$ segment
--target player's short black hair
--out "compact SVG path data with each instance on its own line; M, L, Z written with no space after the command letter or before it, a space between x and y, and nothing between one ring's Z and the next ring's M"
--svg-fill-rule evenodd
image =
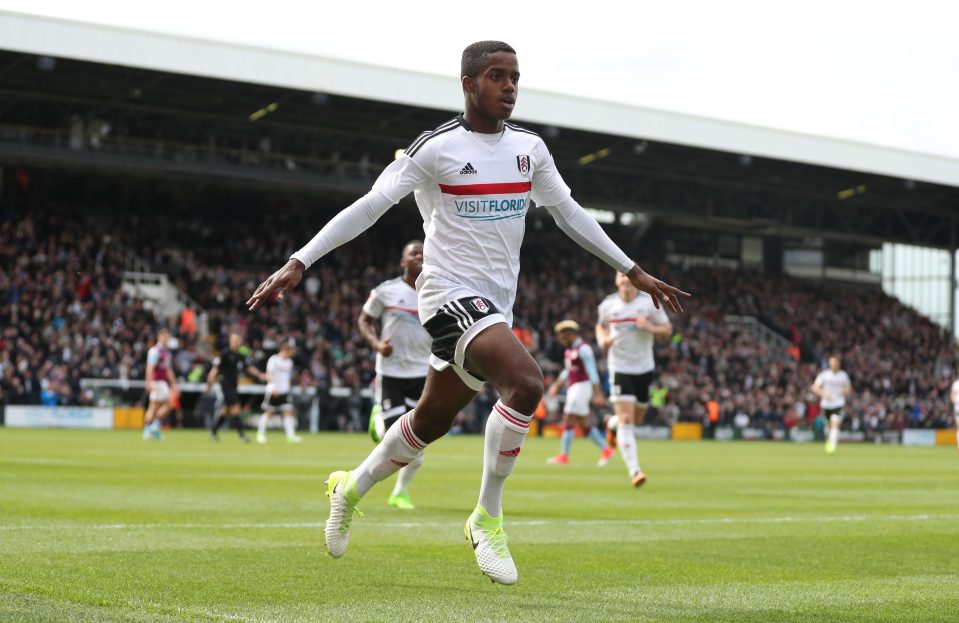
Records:
M465 48L462 55L461 66L461 77L468 76L471 78L476 78L486 65L486 56L498 52L503 51L516 54L515 48L504 42L492 40L474 42Z

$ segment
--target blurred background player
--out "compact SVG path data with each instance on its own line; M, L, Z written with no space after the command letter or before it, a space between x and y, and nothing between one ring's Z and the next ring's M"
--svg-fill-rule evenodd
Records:
M356 322L360 334L376 352L375 406L370 425L371 434L377 443L399 417L416 406L423 389L429 365L431 338L419 321L415 280L421 273L423 262L423 245L421 241L411 241L404 246L400 262L404 275L383 282L373 289ZM399 471L395 486L388 500L390 506L405 509L414 509L407 490L424 459L422 453ZM378 337L375 325L377 319L382 323L382 330Z
M817 376L811 389L820 399L820 405L824 416L828 418L829 426L825 449L830 455L836 451L840 429L844 416L844 409L847 397L851 395L852 389L850 378L844 370L840 369L840 360L838 356L834 355L828 358L828 369L821 371Z
M959 448L959 379L956 379L952 385L951 390L951 400L953 404L955 424L957 431L957 448Z
M223 403L221 411L216 418L211 429L210 436L212 440L218 441L218 430L225 420L232 417L241 441L247 444L249 441L245 434L242 418L240 418L240 400L238 392L238 383L239 375L244 372L264 382L267 380L267 376L253 365L246 354L241 352L242 342L242 336L236 332L231 332L229 336L229 345L227 349L214 359L212 368L207 379L206 391L209 391L219 375L223 399Z
M601 451L598 466L605 466L614 452L598 429L590 424L590 399L595 406L600 407L605 403L593 350L579 335L579 324L572 320L563 320L555 325L554 330L565 348L564 357L564 369L548 390L549 397L555 397L564 382L568 385L564 406L564 430L561 440L561 453L547 460L552 464L568 464L570 450L575 437L575 428L578 424L585 434Z
M617 423L615 439L627 468L632 485L639 488L646 482L646 475L641 469L637 456L634 425L643 422L649 399L649 389L653 380L655 365L653 350L654 336L671 336L673 329L665 310L655 305L650 295L637 289L624 274L617 272L615 280L617 292L606 297L599 306L596 333L598 343L607 353L611 388L610 399L614 404Z
M288 443L300 443L303 439L295 434L296 422L294 415L294 409L290 392L294 364L292 358L295 349L291 342L283 342L280 346L279 351L268 359L266 370L267 385L262 406L263 411L259 421L257 442L263 444L267 442L266 429L270 418L277 409L281 411L283 419L283 425Z
M163 418L171 409L171 395L178 391L177 385L172 366L172 358L168 345L170 338L170 331L164 328L159 330L156 344L148 350L145 378L146 384L146 390L149 395L149 403L145 414L143 438L147 440L152 439L163 439L159 429Z

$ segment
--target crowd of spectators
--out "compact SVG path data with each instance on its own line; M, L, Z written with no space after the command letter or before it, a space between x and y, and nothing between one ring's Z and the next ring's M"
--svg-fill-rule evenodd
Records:
M283 339L297 342L298 382L322 389L342 387L357 393L373 381L373 354L353 326L371 287L398 273L398 255L404 243L422 232L406 205L394 208L377 227L318 263L286 299L250 314L244 303L254 288L321 225L308 211L237 218L149 218L121 227L52 212L22 217L0 225L0 371L2 400L9 403L86 404L94 398L78 386L80 377L142 378L145 352L157 326L165 321L176 333L177 323L157 318L141 300L124 295L120 287L123 264L131 251L150 269L164 272L208 313L210 337L181 334L177 371L182 376L207 363L232 328L242 329L255 358L265 359ZM664 402L650 414L651 424L690 420L775 431L814 421L819 407L809 388L829 353L839 353L856 389L849 408L852 428L876 431L950 425L948 389L955 374L959 351L941 328L878 289L768 275L752 270L678 266L648 261L646 268L696 294L685 314L672 317L675 336L657 341L658 384L669 390ZM612 271L564 238L550 221L531 216L515 310L515 330L550 377L559 371L563 353L550 328L560 319L573 318L584 327L584 337L591 342L598 303L614 290ZM754 317L784 338L788 348L725 322L730 314ZM340 425L357 426L356 417L341 418ZM476 425L462 422L464 431Z
M27 404L91 404L93 395L81 389L79 380L84 377L113 378L142 378L146 348L159 320L142 301L125 295L121 288L123 261L118 248L108 235L93 231L78 217L36 214L30 217L0 222L0 403Z

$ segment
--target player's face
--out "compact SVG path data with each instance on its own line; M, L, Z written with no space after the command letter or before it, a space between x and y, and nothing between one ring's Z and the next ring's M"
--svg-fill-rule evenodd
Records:
M229 345L231 350L237 350L242 344L242 338L239 334L230 334L229 341Z
M578 335L573 331L565 330L559 332L558 336L559 340L563 345L565 347L570 347L575 341Z
M632 284L626 276L620 273L617 273L615 282L619 293L622 298L629 300L636 297L638 293L638 289Z
M400 266L414 278L418 277L421 272L423 263L423 245L420 243L411 243L404 248Z
M165 347L168 343L171 335L167 332L160 332L157 337L158 344Z
M472 86L472 91L468 91L473 105L488 116L497 120L505 120L510 118L518 96L518 83L520 75L516 55L505 51L500 51L487 55L488 62L486 66L475 79L468 79Z
M834 372L838 371L840 367L840 360L836 357L830 357L828 361L830 369Z

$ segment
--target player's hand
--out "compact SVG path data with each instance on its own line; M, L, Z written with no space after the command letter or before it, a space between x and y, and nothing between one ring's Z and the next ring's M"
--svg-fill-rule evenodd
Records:
M615 336L608 334L605 338L600 341L599 344L603 350L607 350L614 344L615 340Z
M547 392L547 396L551 398L555 398L558 394L558 387L554 386L550 386Z
M647 317L642 316L635 319L635 325L638 329L646 331L650 331L652 326Z
M305 267L299 260L291 259L285 265L260 284L246 303L250 311L254 311L273 298L282 300L286 292L290 291L296 287L300 281Z
M154 389L154 385L153 381L148 381L146 384L146 392L151 393L152 393L153 389Z
M592 403L595 407L599 408L604 406L606 402L606 398L604 394L600 393L594 395Z
M648 274L637 264L625 275L636 288L647 293L652 297L655 306L658 310L663 302L673 313L681 313L683 309L679 301L679 297L690 297L690 294L672 286Z
M380 353L384 357L389 357L393 352L393 347L391 338L388 338L379 342L377 346L376 351Z

